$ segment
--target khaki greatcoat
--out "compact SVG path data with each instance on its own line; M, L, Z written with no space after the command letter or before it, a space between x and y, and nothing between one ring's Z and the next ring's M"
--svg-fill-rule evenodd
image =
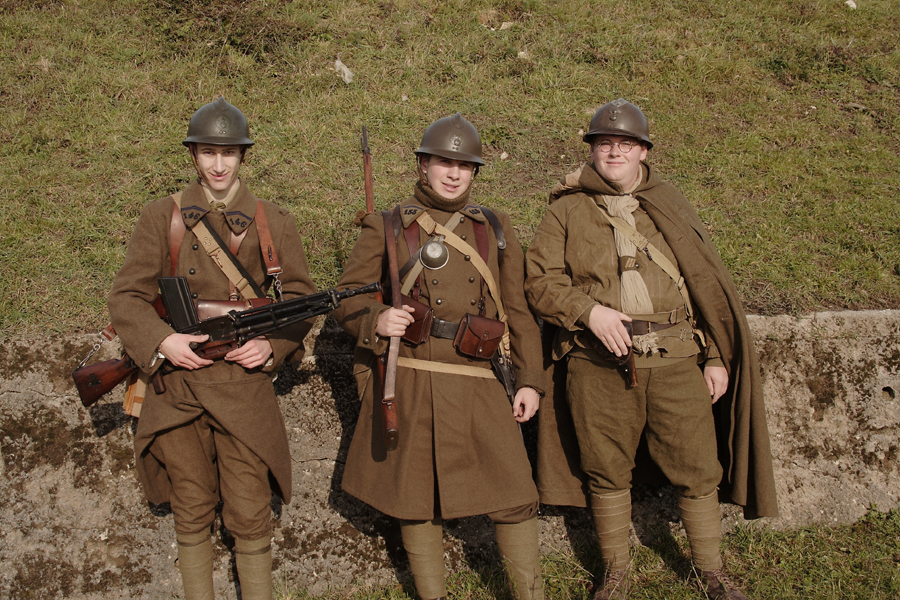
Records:
M380 394L372 369L377 356L384 354L389 342L374 335L378 316L389 307L378 298L371 296L346 299L334 314L343 327L358 340L353 367L363 403L350 448L342 484L344 490L384 513L402 519L423 520L484 514L534 503L538 497L521 434L502 385L496 380L402 368L397 372L396 399L400 435L399 448L389 452L384 449ZM507 214L497 212L507 243L502 268L498 265L497 240L490 225L486 226L490 247L487 263L501 291L503 304L509 316L512 356L517 375L517 385L545 389L538 327L523 296L524 257ZM458 323L465 313L478 313L476 305L481 295L479 271L459 252L451 248L448 265L438 270L423 270L419 301L432 307L436 317ZM386 278L385 241L382 215L378 213L364 217L362 229L338 288L356 287ZM417 347L402 343L399 356L491 369L487 360L471 360L456 351L451 340L432 337ZM475 254L474 221L486 221L479 208L469 206L461 211L466 215L454 232L471 242ZM404 229L416 217L420 203L414 196L401 204ZM402 234L397 242L398 262L402 266L411 256ZM444 225L453 213L427 207L429 216ZM496 306L485 285L486 317L497 318ZM429 239L423 229L419 230L419 246Z
M721 491L730 501L744 507L745 517L778 516L777 505L762 386L756 352L739 294L696 211L675 187L662 179L649 165L643 162L643 180L633 193L668 245L684 277L701 321L718 349L729 376L729 388L713 407L720 461L724 469ZM551 195L551 204L529 249L526 293L535 310L556 325L569 330L581 329L577 319L596 303L613 304L618 296L617 258L613 247L597 245L605 238L596 233L603 230L608 239L610 226L597 210L595 194L621 194L602 179L591 165L587 165L563 179ZM564 380L557 365L547 365L553 372L555 393L543 403L540 418L537 474L542 503L586 506L585 476L579 466L579 452L571 416L562 388ZM555 347L555 358L559 358L561 348Z
M298 360L302 355L302 341L311 326L303 322L268 335L273 349L272 362L264 368L248 370L237 364L219 360L211 366L193 371L178 370L165 376L167 392L158 396L149 385L135 436L135 452L138 475L148 501L156 503L168 502L171 488L164 466L151 455L149 448L158 433L188 423L206 411L231 434L263 460L275 478L278 494L288 503L291 498L291 464L283 419L268 373L277 370L285 360ZM159 293L157 278L171 275L169 230L174 204L170 195L145 206L130 240L125 260L115 279L108 301L111 320L127 352L144 372L155 372L164 361L154 360L158 346L174 330L158 317L152 303ZM280 276L285 300L315 292L294 217L284 209L264 201L265 214L283 271ZM236 257L263 289L268 285L254 219L257 200L242 182L226 212L210 212L210 223L223 240L247 230ZM175 276L186 276L192 293L201 299L223 300L229 297L230 285L224 273L209 257L195 235L188 229L181 245ZM181 204L185 224L189 229L208 211L209 203L200 185L196 181L183 190ZM190 390L192 397L176 397L172 390Z

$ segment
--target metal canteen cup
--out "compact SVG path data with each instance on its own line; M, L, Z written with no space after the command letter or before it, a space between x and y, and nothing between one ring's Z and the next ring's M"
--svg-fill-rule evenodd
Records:
M444 236L442 235L436 238L432 238L421 247L420 254L420 260L425 268L436 270L445 266L449 260L449 250L443 242Z

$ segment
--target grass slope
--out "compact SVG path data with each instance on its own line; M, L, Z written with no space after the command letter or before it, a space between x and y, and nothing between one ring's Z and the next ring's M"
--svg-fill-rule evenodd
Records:
M598 105L621 95L639 104L649 116L655 144L649 159L697 205L751 310L767 314L831 308L880 308L900 305L900 249L895 201L898 192L900 105L900 14L891 0L863 0L855 11L837 0L759 1L636 0L628 3L521 0L492 1L287 1L79 0L20 2L0 0L0 200L5 214L0 222L0 328L3 332L91 330L105 321L104 299L142 204L183 187L193 174L181 142L192 111L221 94L246 111L256 143L243 174L257 195L282 203L297 215L308 249L313 277L320 286L333 286L356 235L351 217L363 204L358 131L367 124L375 163L377 204L385 208L409 193L413 179L413 151L426 125L436 118L459 110L480 129L488 163L475 187L476 200L510 211L526 246L544 210L548 188L587 155L579 134ZM337 57L355 73L353 83L345 83L333 67Z

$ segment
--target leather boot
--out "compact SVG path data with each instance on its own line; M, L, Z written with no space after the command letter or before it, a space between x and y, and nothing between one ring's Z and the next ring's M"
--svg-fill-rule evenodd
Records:
M595 527L600 545L601 555L606 571L603 585L595 592L594 600L625 600L631 585L628 576L628 568L630 564L629 541L631 522L631 502L630 489L602 495L591 494L591 508Z
M240 586L240 600L273 600L271 536L265 536L256 540L246 540L235 537L235 559Z
M213 553L212 542L208 531L200 534L177 535L177 551L178 555L177 564L182 576L185 600L214 600L214 595L212 575L213 571Z
M630 587L630 583L627 570L621 570L613 571L607 570L604 579L603 587L598 588L593 597L593 600L626 600Z
M417 592L423 600L433 600L443 598L447 596L445 581L445 569L443 555L443 537L442 522L439 517L431 521L414 521L400 520L401 535L408 557Z
M710 600L750 600L745 594L741 592L733 582L720 569L709 571L701 571L701 581L707 595Z
M513 596L517 600L544 600L544 595L541 574L537 515L523 522L512 524L495 523L495 533L499 551L509 578Z

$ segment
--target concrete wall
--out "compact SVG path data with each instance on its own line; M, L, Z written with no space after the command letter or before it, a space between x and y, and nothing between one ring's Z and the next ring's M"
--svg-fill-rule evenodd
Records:
M117 392L89 410L79 404L68 374L94 343L97 336L75 336L63 339L7 339L0 347L0 597L135 598L179 597L181 581L174 564L172 515L156 516L146 507L135 478L131 453L132 421L122 413ZM781 528L814 523L852 523L872 505L883 511L897 507L900 493L900 311L820 313L806 317L750 318L762 361L769 424L782 516L766 524ZM295 501L289 506L276 506L276 576L292 587L305 587L316 593L345 586L410 581L394 523L339 491L343 463L358 411L350 369L350 340L330 327L309 340L310 356L283 372L277 384L292 449ZM482 517L448 522L445 548L451 566L464 559L473 566L497 561L490 522ZM542 551L565 552L592 537L586 511L544 507L541 518ZM641 489L635 491L635 528L638 541L660 527L677 530L672 490ZM221 598L236 598L227 539L217 543L215 583ZM741 520L737 511L725 509L727 527ZM116 356L115 345L106 345L97 358ZM534 428L525 428L527 439L534 435Z

